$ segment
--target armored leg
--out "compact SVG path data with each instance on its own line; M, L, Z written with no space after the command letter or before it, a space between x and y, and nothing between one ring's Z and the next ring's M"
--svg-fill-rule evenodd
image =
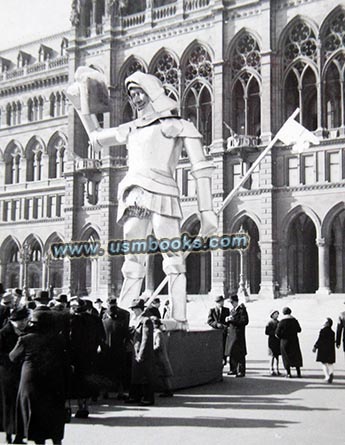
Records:
M145 269L145 253L141 254L135 254L132 253L125 255L125 260L121 270L124 278L119 299L119 306L123 308L127 309L134 298L138 298L140 294L141 289L146 270ZM133 217L127 220L124 225L124 241L130 241L134 239L145 239L151 231L151 224L149 219L144 219Z

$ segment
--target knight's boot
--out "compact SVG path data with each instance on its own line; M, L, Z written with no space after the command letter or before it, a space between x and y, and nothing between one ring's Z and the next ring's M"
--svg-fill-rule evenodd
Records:
M125 260L121 270L124 277L124 281L122 286L118 304L121 308L128 309L133 299L138 298L140 294L143 280L145 276L146 271L144 266L137 262L129 260Z
M184 258L181 256L176 257L171 257L163 259L163 269L168 278L168 289L171 307L171 323L165 323L168 330L188 330L187 317L187 309L186 305L187 301L186 284L186 276L185 274L186 270Z

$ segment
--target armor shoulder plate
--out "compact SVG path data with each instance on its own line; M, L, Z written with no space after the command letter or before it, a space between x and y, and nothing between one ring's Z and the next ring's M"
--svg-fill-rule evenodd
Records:
M182 119L180 121L181 125L182 123L183 128L180 134L179 135L180 137L197 138L202 138L202 136L193 123L193 122Z

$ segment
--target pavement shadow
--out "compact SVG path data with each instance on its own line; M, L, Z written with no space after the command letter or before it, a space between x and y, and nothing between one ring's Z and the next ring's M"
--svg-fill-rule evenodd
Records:
M198 416L192 417L155 417L143 416L139 417L133 416L124 416L101 418L90 417L84 421L80 421L80 419L74 419L79 421L77 422L73 421L73 423L84 423L90 425L99 425L125 427L194 427L217 428L285 428L298 422L270 419L234 418Z

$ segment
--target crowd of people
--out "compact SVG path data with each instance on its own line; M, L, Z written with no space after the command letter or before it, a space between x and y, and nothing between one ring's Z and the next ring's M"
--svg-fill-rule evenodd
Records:
M212 328L222 330L223 334L223 365L225 366L229 360L229 370L228 375L233 375L237 377L244 377L246 369L246 359L247 350L246 346L245 329L249 322L248 314L244 304L239 304L238 295L232 295L229 299L231 308L224 306L225 300L224 296L217 296L215 300L215 307L211 308L209 312L207 322ZM265 333L268 337L268 352L270 357L269 372L271 376L280 376L279 363L279 357L281 356L287 379L292 377L291 369L295 367L298 378L302 377L301 370L303 366L303 360L298 335L302 330L298 320L292 316L292 311L288 306L282 309L282 317L279 321L279 310L272 310L269 315L269 320L265 328ZM345 311L340 314L335 334L332 328L333 322L331 318L327 318L322 326L317 339L312 350L316 355L316 361L321 363L325 382L333 383L334 373L334 364L336 360L335 347L340 348L342 343L345 352Z
M90 399L96 400L100 396L108 399L110 391L115 393L117 398L125 403L146 406L155 404L155 391L160 390L162 397L173 397L171 378L173 374L162 329L160 301L157 297L147 308L142 299L133 300L130 309L132 313L118 307L116 297L109 298L105 306L101 298L93 302L86 297L68 297L64 294L52 296L43 289L31 298L24 298L20 289L0 293L0 431L5 431L7 443L24 443L25 438L41 445L49 438L56 444L62 444L65 424L72 416L70 400L77 399L78 407L74 415L78 418L87 418L89 414L88 405ZM165 315L169 308L167 303L164 308Z

